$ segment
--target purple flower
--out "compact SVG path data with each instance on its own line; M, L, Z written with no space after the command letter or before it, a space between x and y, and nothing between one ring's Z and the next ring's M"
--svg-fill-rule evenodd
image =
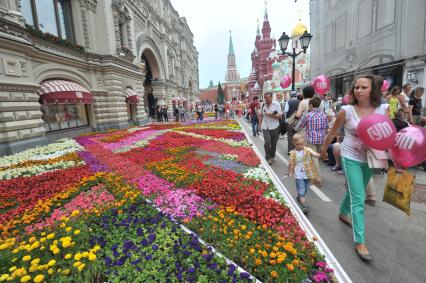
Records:
M106 259L104 259L107 266L111 264L112 263L112 259L108 256L106 257L104 258Z
M331 268L326 268L323 270L327 273L334 273L334 270Z
M158 245L154 244L152 247L152 248L155 252L158 248Z
M188 269L188 273L194 273L195 271L195 269L191 267L191 268Z
M326 265L326 262L322 261L320 261L316 263L316 266L322 268L326 267L327 263Z
M161 264L165 264L167 262L163 259L161 259L160 262Z
M328 281L328 278L326 274L322 272L318 272L317 274L313 276L313 280L318 283L324 280L324 281Z
M137 231L137 236L141 237L142 235L143 237L143 229L142 228L138 228Z
M148 242L147 239L143 239L140 243L141 243L141 245L145 247L148 246Z
M151 260L152 259L152 255L148 255L146 256L145 257L146 260Z
M249 279L250 278L250 274L246 272L242 272L241 274L240 272L240 278L243 279Z

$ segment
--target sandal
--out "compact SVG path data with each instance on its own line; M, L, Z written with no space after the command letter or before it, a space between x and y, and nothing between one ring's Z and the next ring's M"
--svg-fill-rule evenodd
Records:
M355 246L355 250L358 255L361 259L362 261L367 262L371 262L373 259L370 253L363 253L358 250L356 244Z

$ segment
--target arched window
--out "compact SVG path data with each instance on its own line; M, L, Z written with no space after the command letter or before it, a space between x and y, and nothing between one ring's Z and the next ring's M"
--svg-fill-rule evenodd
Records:
M75 38L72 13L71 0L21 0L21 10L27 24L34 27L34 29L54 35L71 42L75 44Z
M41 109L43 114L42 118L44 122L44 126L47 132L69 129L89 125L88 110L88 104L92 104L92 96L89 91L79 84L73 82L62 80L50 80L42 83L38 93L40 97Z

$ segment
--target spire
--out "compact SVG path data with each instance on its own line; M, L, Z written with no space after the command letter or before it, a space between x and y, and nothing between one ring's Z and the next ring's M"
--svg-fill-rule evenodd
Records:
M257 18L257 27L256 36L260 36L259 22L259 18Z
M233 44L232 39L231 30L228 32L230 32L230 36L229 47L228 55L235 55L234 52Z
M262 35L263 39L270 39L271 28L269 23L267 11L267 1L265 1L265 13L264 20L262 28Z
M267 8L267 1L265 0L265 10L264 17L264 21L269 21L268 17Z

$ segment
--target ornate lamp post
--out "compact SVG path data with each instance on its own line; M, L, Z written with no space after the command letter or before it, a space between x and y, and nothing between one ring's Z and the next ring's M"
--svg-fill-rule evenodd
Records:
M309 46L312 36L311 34L306 31L305 31L303 35L299 38L303 51L296 52L296 45L292 44L293 49L292 53L287 52L285 51L287 48L290 38L284 31L282 35L278 40L282 53L292 57L293 60L292 65L292 91L296 90L295 89L295 71L296 57L302 53L306 53L306 51Z

